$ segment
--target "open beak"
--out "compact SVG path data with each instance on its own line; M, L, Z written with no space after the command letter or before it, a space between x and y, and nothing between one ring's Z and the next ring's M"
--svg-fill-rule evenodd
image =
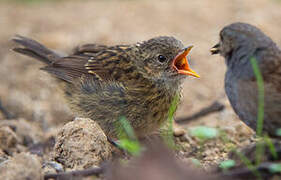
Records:
M188 75L196 77L201 77L194 71L189 67L188 61L186 56L187 56L193 47L194 46L189 46L185 48L184 49L184 50L177 55L174 59L172 64L174 69L180 74Z
M219 46L220 48L220 44L219 43L217 44L210 49L210 51L212 55L220 53Z

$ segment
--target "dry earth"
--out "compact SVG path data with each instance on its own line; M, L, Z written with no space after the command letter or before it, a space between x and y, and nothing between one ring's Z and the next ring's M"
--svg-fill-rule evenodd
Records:
M172 35L180 39L187 45L193 44L195 48L191 52L191 65L201 75L200 79L189 78L185 81L183 102L177 112L176 117L182 117L189 116L217 100L227 106L223 111L206 116L185 125L186 129L200 125L205 125L219 128L226 131L233 144L241 146L249 143L252 133L236 116L230 106L224 93L223 84L225 66L222 58L217 56L210 56L209 49L218 41L218 32L224 26L230 23L240 21L247 22L257 26L270 36L281 46L281 2L277 0L192 0L177 0L171 1L149 0L114 0L76 1L54 1L27 3L0 1L0 99L4 107L24 123L32 123L32 128L28 129L35 135L29 136L31 143L43 142L54 136L63 125L74 117L61 98L53 79L44 72L40 71L40 63L9 51L13 45L9 40L13 35L18 34L34 38L51 48L61 52L69 52L77 45L90 42L105 44L133 43L161 35ZM193 153L197 149L198 142L186 136L188 140L182 155L186 158L194 157L199 159L205 167L226 158L226 153L229 149L219 138L204 144L203 153ZM12 140L10 156L16 152L27 151L28 142L21 139L25 135L14 133L13 129L5 129L4 116L0 114L0 124L4 133L8 133ZM46 154L43 159L48 159L50 155ZM13 144L20 143L20 147Z

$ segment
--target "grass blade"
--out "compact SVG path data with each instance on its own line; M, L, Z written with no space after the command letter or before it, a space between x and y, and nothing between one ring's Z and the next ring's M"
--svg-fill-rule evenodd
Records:
M119 128L119 140L118 144L119 148L123 149L133 155L139 155L141 150L141 147L139 142L136 137L133 129L130 124L126 119L124 116L119 119L120 126L118 126Z
M174 121L173 117L175 112L177 108L178 103L180 99L180 95L178 94L177 93L174 97L169 109L168 113L168 117L167 122L168 120L168 125L167 130L163 131L165 134L162 134L162 136L164 139L166 144L171 148L175 148L176 146L174 142L173 135L173 121Z
M253 56L250 60L252 65L253 70L256 77L258 89L258 103L257 126L256 130L257 136L261 137L262 135L263 126L264 114L264 83L262 75L258 66L257 61Z
M258 138L263 136L263 130L264 112L264 83L262 75L258 66L257 60L253 57L250 60L253 70L255 76L257 81L258 91L258 107L257 118L257 122L256 133ZM263 153L264 153L264 144L258 142L256 146L256 165L259 165L261 161Z

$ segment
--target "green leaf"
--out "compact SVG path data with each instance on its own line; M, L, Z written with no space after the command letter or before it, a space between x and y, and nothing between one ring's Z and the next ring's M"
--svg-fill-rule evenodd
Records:
M122 129L120 130L124 132L121 133L125 133L126 136L130 139L136 139L136 137L133 129L130 124L126 119L123 115L119 120L121 124Z
M208 127L204 126L197 126L199 127L195 127L191 129L190 130L190 134L195 137L199 138L200 140L204 140L211 139L217 137L218 133L218 130L215 128Z
M279 163L273 163L275 164L271 164L269 167L270 172L273 173L280 173L281 171L281 164Z
M226 161L222 161L219 166L221 169L226 170L235 166L235 164L236 164L234 160L224 160Z
M136 141L132 141L128 139L121 139L118 144L119 147L125 150L131 154L135 156L135 155L139 155L140 153L140 148L141 150L140 144Z
M191 162L195 165L199 167L200 165L201 167L201 164L199 160L194 158L191 158Z
M279 136L281 136L281 128L278 128L276 131L276 135Z
M136 137L133 129L130 124L126 119L125 117L121 117L119 120L119 126L117 126L119 133L119 137L118 135L119 141L117 144L119 148L123 149L129 153L133 155L139 155L141 150L141 147Z

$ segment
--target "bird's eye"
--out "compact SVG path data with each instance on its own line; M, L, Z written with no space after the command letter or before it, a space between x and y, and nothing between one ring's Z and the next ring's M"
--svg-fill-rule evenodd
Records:
M159 55L158 58L159 62L163 63L164 62L166 61L166 57L162 55Z

